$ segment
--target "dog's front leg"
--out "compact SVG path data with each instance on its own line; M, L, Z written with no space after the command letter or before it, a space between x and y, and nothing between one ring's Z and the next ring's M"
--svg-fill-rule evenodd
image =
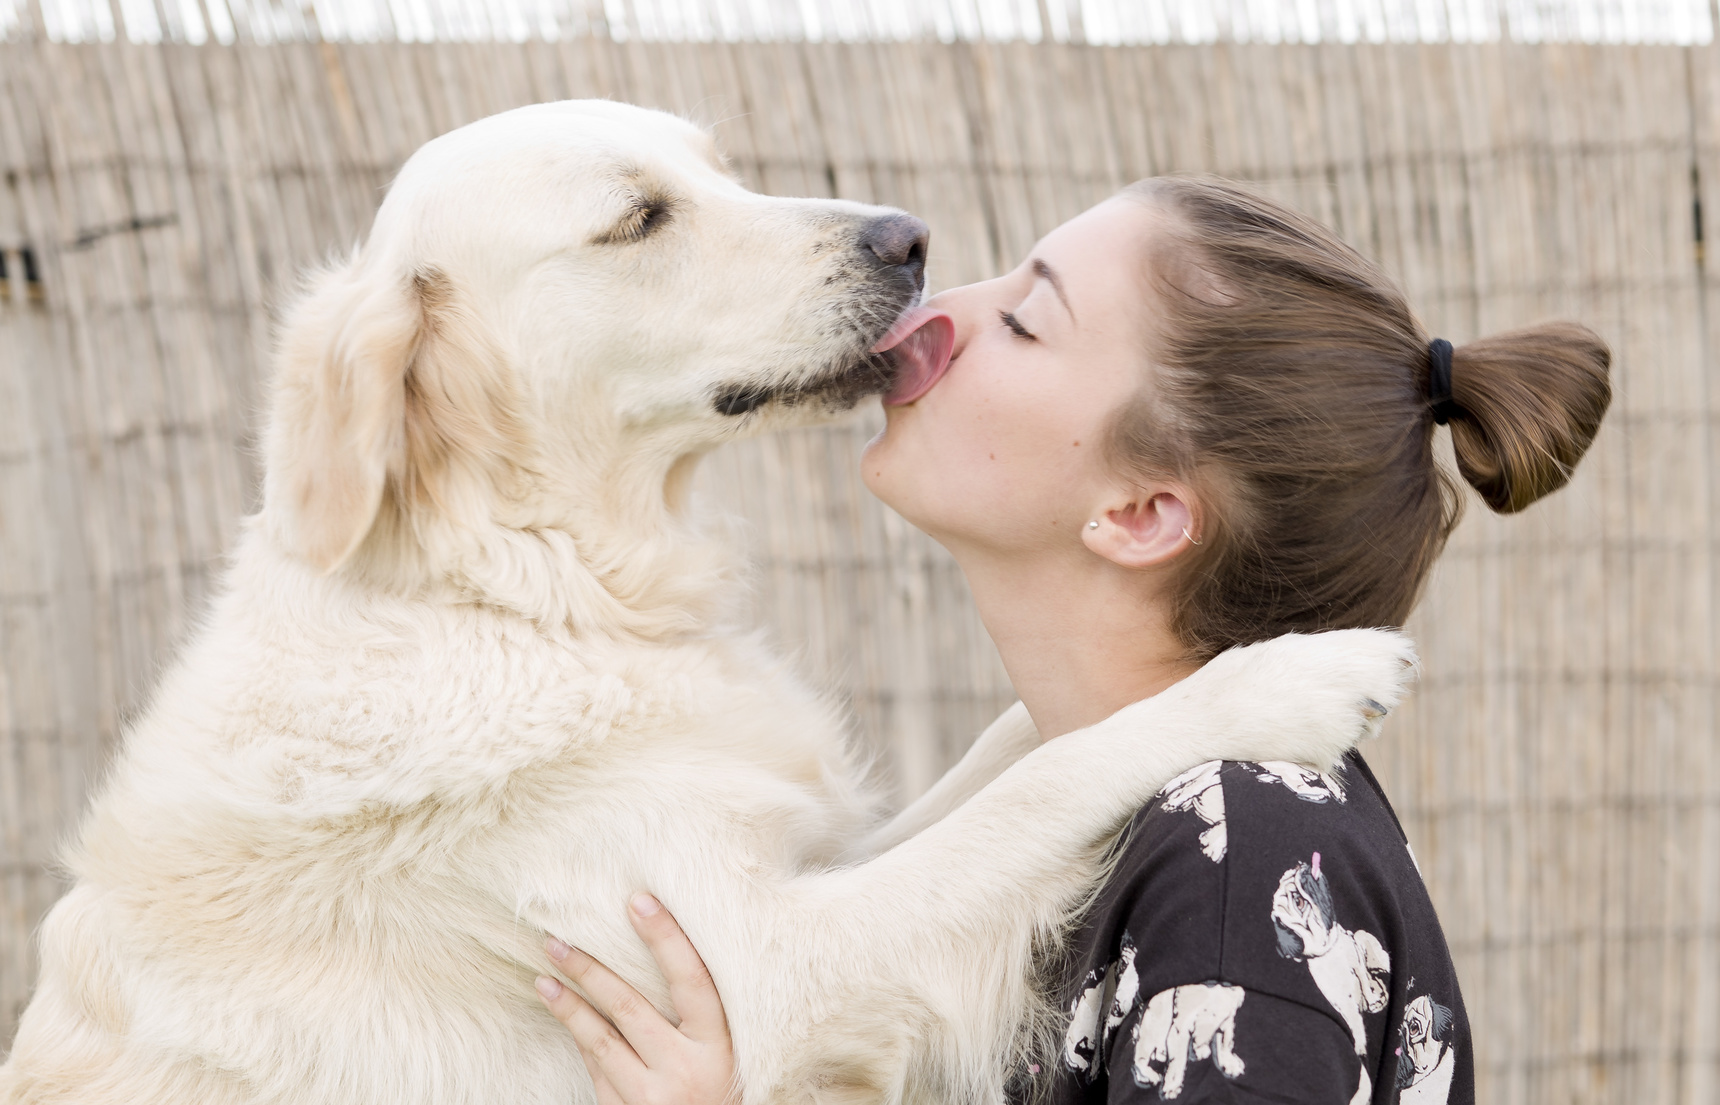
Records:
M854 867L783 880L743 879L727 885L736 895L725 903L693 894L671 903L703 950L728 1007L748 1102L847 1098L896 1101L906 1094L948 1102L995 1101L1032 997L1030 979L1035 941L1057 932L1089 892L1101 850L1133 813L1176 775L1209 759L1294 760L1328 768L1405 695L1413 675L1413 651L1406 638L1383 631L1345 631L1279 639L1223 654L1190 678L1095 725L1038 746L956 811L876 859Z
M945 817L1043 741L1022 703L1017 702L997 718L981 733L961 759L924 794L887 822L866 835L859 843L844 853L843 860L855 861L871 858L906 840Z

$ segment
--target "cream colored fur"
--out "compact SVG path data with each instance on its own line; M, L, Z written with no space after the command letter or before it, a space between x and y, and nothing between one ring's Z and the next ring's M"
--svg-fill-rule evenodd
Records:
M1280 640L1223 656L1168 692L1042 747L1017 706L925 800L881 827L840 716L736 622L736 563L721 531L686 499L697 456L741 434L828 417L854 401L852 379L877 365L864 352L918 290L869 264L855 236L879 208L750 195L725 171L707 135L672 117L608 103L561 103L501 114L432 141L402 170L361 249L316 279L285 325L267 441L265 504L245 525L218 600L135 724L65 859L76 883L41 927L42 977L0 1079L0 1102L40 1105L297 1105L590 1102L593 1094L570 1039L532 994L546 930L598 956L664 1005L664 985L623 916L628 895L647 888L664 899L702 950L727 1003L748 1101L993 1101L1030 1007L1030 953L1087 895L1106 841L1164 782L1213 757L1331 763L1405 692L1410 646L1395 634L1355 632ZM735 388L778 389L747 414L718 409Z

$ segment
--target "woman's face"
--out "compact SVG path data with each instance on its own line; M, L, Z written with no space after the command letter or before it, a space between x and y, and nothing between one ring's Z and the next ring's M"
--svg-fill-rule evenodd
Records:
M911 404L886 405L886 428L864 449L863 474L868 489L914 524L949 546L980 545L1001 552L1069 542L1125 485L1107 462L1103 439L1112 415L1143 386L1149 320L1143 261L1166 216L1140 201L1114 197L1050 232L1015 270L996 279L945 291L927 304L950 314L956 334L947 372Z

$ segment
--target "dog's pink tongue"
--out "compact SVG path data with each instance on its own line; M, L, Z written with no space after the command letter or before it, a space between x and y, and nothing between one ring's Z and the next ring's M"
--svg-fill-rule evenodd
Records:
M882 400L887 404L900 405L913 402L932 388L947 370L954 343L953 321L946 313L931 308L917 307L905 312L871 351L875 353L894 351L898 362L898 372L895 384Z

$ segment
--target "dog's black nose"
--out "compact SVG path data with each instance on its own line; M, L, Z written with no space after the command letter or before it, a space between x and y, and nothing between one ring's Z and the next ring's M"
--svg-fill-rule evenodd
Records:
M916 283L923 277L929 231L923 220L907 214L894 214L874 219L861 230L860 247L870 251L884 266L908 268Z

